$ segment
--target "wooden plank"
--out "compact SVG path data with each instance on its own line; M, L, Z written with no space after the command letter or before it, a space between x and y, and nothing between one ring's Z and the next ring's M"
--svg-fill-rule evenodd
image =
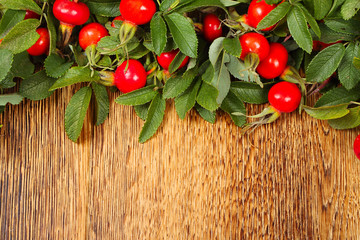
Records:
M145 144L139 144L137 140L142 124L131 108L118 105L113 102L116 94L112 94L109 119L102 126L94 127L91 120L94 109L88 113L86 124L79 143L75 144L66 138L63 125L65 107L75 89L66 88L48 100L37 102L28 102L9 109L0 119L4 124L0 139L0 213L1 239L21 238L84 239L294 239L338 239L355 238L360 235L360 161L356 159L352 151L352 144L359 130L335 131L324 122L313 120L304 114L300 116L296 113L283 115L276 123L257 128L251 135L242 137L239 130L225 114L220 114L215 125L204 122L195 112L191 112L183 122L177 116L172 103L168 103L165 119L157 135ZM259 113L264 106L248 106L250 113Z

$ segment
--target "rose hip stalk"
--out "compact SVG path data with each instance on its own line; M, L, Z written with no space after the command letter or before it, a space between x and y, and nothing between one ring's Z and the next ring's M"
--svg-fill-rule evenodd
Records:
M136 31L138 25L142 25L150 22L152 18L156 11L156 6L153 0L121 0L119 8L120 8L121 15L123 18L125 20L120 29L120 39L122 44L123 44L130 40L134 35Z
M138 60L130 59L125 61L117 68L115 72L103 71L100 72L101 78L101 84L108 86L116 86L121 92L126 93L142 88L146 85L147 73L145 69L141 63Z
M69 0L56 0L53 6L53 13L56 18L60 21L60 26L59 26L62 37L62 47L68 44L74 26L78 25L82 25L86 23L89 18L90 14L89 9L85 3L79 2L76 0L71 1Z

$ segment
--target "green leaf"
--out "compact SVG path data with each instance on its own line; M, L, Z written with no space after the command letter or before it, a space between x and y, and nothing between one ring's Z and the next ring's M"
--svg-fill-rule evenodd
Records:
M70 68L73 64L73 62L67 62L57 54L51 54L46 58L44 66L46 71L47 75L54 78L58 78L64 75Z
M163 11L167 11L175 1L176 0L164 0L160 5L160 10Z
M274 83L266 83L262 89L258 84L254 83L238 81L235 81L231 83L231 90L238 98L247 103L256 104L262 104L268 102L268 93L273 84Z
M248 81L250 77L251 74L248 70L247 72L247 68L244 63L244 62L233 56L230 56L230 60L226 65L228 70L231 74L231 75L240 80Z
M316 20L320 20L324 19L326 15L327 15L330 10L332 6L333 1L331 0L313 0L314 4L314 16Z
M155 89L154 91L155 86L151 84L151 86L144 87L140 89L124 94L120 95L115 101L116 103L124 105L128 105L133 106L138 105L142 105L146 103L151 101L157 94L158 93Z
M87 1L86 4L89 8L90 12L95 15L98 15L108 17L115 17L120 15L119 4L120 6L120 1L103 0L99 2L95 1Z
M360 124L360 106L352 108L349 109L350 112L346 115L343 117L331 120L328 120L328 122L332 128L333 127L335 129L339 129L341 130L354 128L359 126Z
M160 13L156 13L151 20L150 24L151 36L153 47L156 54L156 55L160 55L163 51L166 45L167 41L167 28L165 23Z
M187 56L183 54L183 53L179 51L176 55L175 57L170 64L169 67L168 71L171 73L175 72L180 66L185 59L186 57Z
M225 38L224 37L220 37L216 39L215 39L210 46L209 51L209 59L212 65L215 67L216 64L219 59L219 58L223 56L222 53L224 48L223 46L223 42Z
M196 97L200 86L201 84L201 80L198 80L193 82L191 86L182 94L176 98L175 99L175 105L176 111L178 115L181 119L185 119L186 114L190 109L194 107L196 101Z
M360 97L360 86L356 87L351 90L346 90L343 86L341 87L335 88L331 90L326 93L316 102L315 107L329 106L333 105L337 105L345 103L349 103L351 101L357 101Z
M110 106L108 93L105 86L99 84L92 81L91 85L95 96L96 104L96 125L98 126L102 124L107 118L109 113L109 104Z
M356 19L345 20L341 19L330 19L325 21L326 26L327 26L331 29L337 32L342 33L353 35L360 35L360 28L359 30L360 21Z
M263 18L259 23L257 27L257 29L265 29L274 25L284 18L290 10L291 8L291 4L287 2L284 2L280 4Z
M14 57L12 67L10 71L14 77L19 77L23 79L32 75L35 69L35 68L34 64L30 61L29 56L29 55L25 50L24 52L14 55Z
M321 32L318 24L316 20L315 19L303 5L299 3L297 3L297 6L299 6L303 12L304 16L305 14L306 19L309 24L311 28L318 37L322 36L321 35Z
M209 6L217 7L221 8L226 11L226 9L223 4L221 0L182 0L178 6L178 7L175 8L176 12L181 13L190 12L196 9L203 7L211 7Z
M13 55L9 50L5 49L0 49L0 83L6 76L9 73L12 66L13 59Z
M288 27L291 34L294 39L299 46L300 47L304 50L309 53L311 53L312 49L312 38L309 29L308 30L306 18L303 12L299 6L295 5L288 13L287 22Z
M0 3L6 8L18 10L30 10L37 13L37 14L41 14L42 12L41 8L32 0L1 0L1 2Z
M79 67L73 67L68 70L65 75L57 80L53 86L51 86L50 90L55 90L59 88L61 88L72 85L73 84L84 82L89 82L96 81L100 80L100 75L96 72L95 71L94 76L91 77L91 71L89 68Z
M322 82L331 76L335 72L339 65L345 53L345 49L343 45L339 43L340 44L335 44L328 47L323 50L316 55L312 60L306 70L306 75L307 81L314 82Z
M0 89L4 89L11 88L17 85L16 84L13 80L14 78L14 77L12 73L10 71L2 81L0 81Z
M97 61L97 65L104 67L111 67L112 65L112 60L110 56L104 55L99 61L98 63Z
M338 73L339 79L342 85L347 89L351 89L355 87L360 81L360 70L356 68L353 64L353 59L356 57L360 57L360 52L359 45L358 41L357 43L351 42L347 47L345 51L345 54L339 66Z
M219 106L216 100L218 100L217 99L219 92L215 87L203 81L203 82L199 90L198 95L196 99L197 103L207 110L214 112Z
M49 91L49 88L53 85L56 80L56 79L48 77L45 72L46 71L42 70L29 77L26 78L21 82L19 91L21 95L31 100L41 100L51 96L52 92Z
M351 41L355 39L355 35L346 34L337 32L331 29L324 24L326 23L319 23L319 27L321 32L321 37L314 40L320 40L321 42L328 43L333 43L339 41Z
M90 87L83 87L73 95L69 103L66 108L65 115L65 130L69 138L74 142L76 142L81 132L86 114L92 95L92 91Z
M189 70L182 75L182 77L178 76L173 77L167 80L164 87L163 93L163 97L166 99L177 97L187 89L193 81L195 77L197 74L198 68L194 68Z
M25 12L16 10L8 9L2 17L0 23L0 39L4 37L14 26L24 19L25 15Z
M240 58L240 57L242 50L242 49L239 38L237 37L233 38L225 38L223 41L223 48L224 48L226 52L235 57Z
M166 105L166 103L165 98L164 100L158 92L157 94L154 98L151 103L148 111L147 118L141 131L139 138L140 143L144 143L154 135L161 124L164 116Z
M134 106L134 109L136 113L141 119L145 121L147 117L148 112L150 104L150 102L147 103L142 105L138 105Z
M221 109L228 113L235 124L237 126L242 127L246 122L246 110L245 106L243 102L238 96L238 95L234 93L230 89L229 93L224 100L221 106ZM240 112L244 114L244 116L241 116L233 115L234 112Z
M179 48L181 52L182 52L186 55L192 58L196 58L197 56L198 40L194 29L190 22L183 16L181 14L174 12L176 13L168 14L170 15L165 15L165 19L175 42Z
M15 25L8 33L4 38L1 44L0 43L0 48L4 48L9 50L13 52L13 54L21 53L22 52L26 50L36 43L40 36L36 31L37 28L40 24L39 20L35 19L29 19L22 21Z
M358 69L360 69L360 58L356 57L353 59L353 65Z
M16 105L20 103L23 99L23 96L17 93L12 93L10 94L4 94L0 95L0 106L4 106L8 103L13 104L11 105Z
M360 8L360 1L358 0L346 0L344 4L342 5L341 9L341 13L343 17L345 20L349 20L351 18L357 13Z
M124 50L123 49L122 47L118 48L121 44L119 38L115 36L108 36L101 38L101 39L98 43L96 48L99 52L100 53L104 55L109 55L122 54Z
M201 117L206 121L210 123L214 124L216 119L216 112L214 111L210 111L202 107L198 104L197 105L196 103L195 108Z
M325 120L341 118L349 113L348 106L347 102L346 104L342 104L333 106L326 106L315 108L310 107L303 104L303 108L307 114L308 114L312 117L321 120Z
M44 14L47 23L47 27L49 34L50 41L49 50L49 54L55 53L56 52L57 34L57 30L55 26L55 21L56 21L51 8L48 8L47 14L45 16Z

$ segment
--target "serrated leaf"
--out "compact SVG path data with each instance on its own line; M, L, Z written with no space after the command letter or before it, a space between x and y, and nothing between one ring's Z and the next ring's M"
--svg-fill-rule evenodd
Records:
M49 34L50 41L49 48L49 54L55 53L56 52L57 34L57 30L55 26L55 21L56 21L51 8L48 8L47 14L45 16L44 14L47 23L47 27Z
M251 74L248 70L247 72L247 68L243 62L237 58L233 56L230 56L230 60L226 65L228 70L231 74L231 75L240 80L248 81L249 79L249 74Z
M331 120L328 120L329 125L333 128L335 129L339 129L341 130L354 128L359 126L360 124L360 107L355 107L349 109L350 112L346 115L343 117Z
M330 19L325 21L325 25L334 31L346 34L355 35L360 35L359 24L360 26L360 21L356 19L342 20L344 19Z
M313 0L314 4L313 3L314 9L314 16L316 20L320 20L324 19L326 15L327 15L330 10L332 6L333 1L331 0Z
M14 55L14 57L12 67L10 71L14 77L19 77L24 79L25 78L33 74L35 68L34 64L30 61L29 56L29 55L25 50L24 52Z
M258 84L254 83L238 81L235 81L231 83L231 91L236 95L243 101L247 103L256 104L262 104L268 102L268 93L273 84L274 83L265 83L262 89Z
M230 61L229 60L229 56L224 52L222 52L222 56L219 58L214 67L215 70L213 80L212 78L211 84L217 89L219 93L217 98L217 102L220 106L222 102L228 93L230 88L231 81L230 76L230 74L225 64Z
M96 125L98 126L102 124L107 118L109 113L109 107L110 103L109 102L109 98L108 93L105 86L99 84L94 82L93 81L91 85L95 96L96 104Z
M98 63L97 61L97 65L104 67L111 67L112 65L112 60L110 56L104 55L99 61ZM131 59L133 59L132 57Z
M187 56L183 54L183 53L179 51L174 58L170 64L169 67L168 71L171 73L175 72L180 66Z
M67 62L57 54L50 54L46 59L44 63L46 63L44 65L47 75L54 78L58 78L64 75L70 68L73 64L73 62Z
M209 59L212 65L215 66L222 53L224 48L223 46L223 42L225 38L224 37L220 37L216 39L215 39L210 46L209 51Z
M316 55L312 60L306 70L306 75L307 81L312 82L322 82L331 76L335 72L339 65L345 53L345 49L343 45L339 43L340 44L335 44L328 47L323 50Z
M165 99L162 98L160 93L157 93L157 94L154 98L151 103L148 111L147 118L141 131L139 138L140 143L144 143L154 135L161 124L165 113L166 103Z
M352 62L354 66L358 69L360 69L360 58L356 57L352 60L354 61Z
M165 19L175 42L179 48L181 52L182 52L186 55L192 58L196 58L197 56L198 40L195 31L193 27L187 19L182 15L176 12L175 12L168 15L165 15Z
M216 100L218 100L217 99L219 92L215 87L203 81L203 82L199 90L198 95L196 99L197 103L207 110L214 112L219 106Z
M191 12L192 11L199 8L204 7L208 7L212 6L213 7L217 7L221 8L226 11L226 9L223 4L221 0L183 0L179 2L181 3L173 10L179 13Z
M25 16L25 12L16 10L8 9L4 14L1 19L0 24L0 39L1 39L18 23L23 20Z
M41 100L51 96L52 92L48 90L54 83L57 80L55 79L47 76L44 70L42 70L29 77L26 78L21 82L19 92L21 95L31 100Z
M40 24L39 20L35 19L28 19L23 21L22 21L15 25L8 33L3 39L2 43L0 44L0 48L10 50L14 54L20 53L26 50L36 43L40 36L36 31L37 28Z
M92 77L91 76L91 71L89 68L79 67L72 67L66 73L63 77L59 78L50 89L50 90L54 90L74 84L84 82L89 82L96 81L100 80L100 76L96 71Z
M335 88L331 90L326 93L316 102L315 107L328 106L341 104L350 102L351 101L357 101L360 97L360 86L356 87L351 90L346 90L344 87L340 86L342 87Z
M223 41L223 48L224 48L226 52L235 57L241 58L240 57L242 50L242 49L239 38L237 37L233 38L225 38Z
M96 1L90 1L92 0L88 1L87 0L86 4L89 8L90 12L95 15L98 15L108 17L115 17L120 15L119 4L120 6L120 1L103 0L98 2Z
M11 88L15 86L16 86L16 83L13 81L14 77L14 76L10 71L2 81L0 81L0 89L4 89Z
M37 14L41 14L42 12L40 7L32 0L1 0L1 4L6 8L20 10L30 10L37 13Z
M224 100L221 106L221 109L228 113L236 126L242 127L246 122L246 109L244 104L242 100L230 89L229 93L228 94ZM244 114L243 116L233 115L234 112L240 112Z
M5 49L0 49L0 84L2 81L10 71L10 70L12 66L13 59L13 55L10 50Z
M348 106L350 104L347 103L338 105L330 106L324 106L316 108L311 107L304 105L303 104L303 108L307 114L308 114L312 117L321 120L325 120L341 118L349 113Z
M264 17L259 23L257 27L257 29L265 29L274 25L284 18L290 10L291 8L291 4L287 2L284 2L280 4Z
M290 32L292 36L298 45L307 52L311 54L312 48L312 38L309 30L307 24L306 18L303 12L299 6L295 5L289 12L287 16L287 24Z
M176 76L171 78L166 81L163 92L163 97L166 99L172 98L176 97L185 91L190 85L193 81L195 77L197 74L198 69L197 68L193 68L184 73L182 76Z
M349 20L351 18L357 13L360 8L360 1L358 0L346 0L344 4L342 5L341 9L341 13L343 17L345 20Z
M360 54L359 43L357 43L351 42L347 47L343 58L340 64L338 69L338 73L339 79L342 85L347 89L351 89L355 87L360 81L360 70L358 69L352 64L355 57L360 57Z
M132 106L141 105L151 101L158 93L155 89L154 91L155 86L151 84L151 86L144 87L140 89L124 94L120 95L115 101L116 103L124 105L128 105Z
M321 37L321 32L318 24L316 20L315 19L303 5L299 3L297 3L297 6L299 6L303 12L304 16L305 14L306 19L309 24L311 28L318 37Z
M11 105L16 105L20 103L23 99L24 97L18 93L12 93L10 94L1 94L0 97L0 106L4 106L8 103L13 104Z
M198 91L201 84L201 80L198 79L197 81L194 81L192 85L182 94L176 98L175 99L175 105L176 111L178 115L181 119L184 119L186 115L186 114L190 109L194 107Z
M329 28L324 24L326 23L319 23L319 27L321 32L321 37L314 40L318 40L325 43L333 43L339 41L351 41L355 39L355 35L346 34L337 32Z
M214 111L210 111L204 108L198 104L197 105L196 103L195 108L201 117L206 121L210 123L214 124L216 119L216 112Z
M74 142L76 142L81 132L86 114L92 95L92 91L90 87L83 87L73 95L69 103L66 108L65 115L65 130L69 138Z
M134 106L134 109L136 113L141 119L145 121L147 117L148 112L150 104L150 102L147 103L142 105L138 105Z
M156 54L156 55L160 55L163 51L166 45L167 39L167 28L165 23L160 13L156 13L152 18L150 24L151 38L154 50Z

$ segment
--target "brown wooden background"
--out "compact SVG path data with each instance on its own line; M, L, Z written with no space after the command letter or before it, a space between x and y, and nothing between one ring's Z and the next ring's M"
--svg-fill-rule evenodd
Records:
M124 107L114 103L115 96L111 95L111 107L109 119L101 127L95 127L92 120L93 110L89 111L79 144L72 143L66 136L63 123L65 107L75 89L67 88L57 92L48 100L36 102L27 101L18 106L8 107L6 112L0 119L4 126L0 131L0 239L324 239L358 239L360 235L360 161L353 155L352 144L359 130L345 131L334 131L324 122L311 119L304 114L300 116L296 113L284 115L276 123L261 127L248 137L242 137L239 130L226 115L219 114L215 126L204 122L195 112L191 112L183 122L177 117L173 104L169 102L164 121L158 134L143 146L136 141L143 124L130 107ZM264 106L247 106L251 113L259 112Z

